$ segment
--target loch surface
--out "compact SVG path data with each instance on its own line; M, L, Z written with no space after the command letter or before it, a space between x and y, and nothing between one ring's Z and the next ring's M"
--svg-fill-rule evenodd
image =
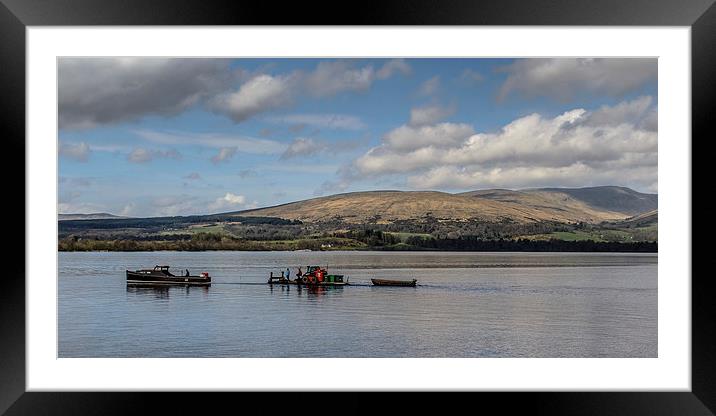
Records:
M534 253L351 252L60 252L58 280L58 357L619 357L657 357L657 254L610 253ZM178 273L188 268L192 274L208 271L213 279L211 287L175 287L139 288L126 286L125 269L148 268L158 264L171 265ZM347 275L352 286L317 289L265 285L269 273L291 268L292 278L298 266L326 265L330 273ZM418 288L370 287L370 278L418 279Z

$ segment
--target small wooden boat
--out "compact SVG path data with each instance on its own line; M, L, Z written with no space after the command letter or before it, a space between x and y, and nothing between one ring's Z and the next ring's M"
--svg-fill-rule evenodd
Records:
M172 274L169 270L169 266L161 266L157 265L152 269L143 269L134 271L126 270L126 279L128 285L176 285L209 286L211 283L211 278L207 272L202 272L200 276L193 275L189 275L187 270L186 275L180 276Z
M407 280L399 280L377 279L370 279L374 286L389 286L412 287L416 287L417 279Z

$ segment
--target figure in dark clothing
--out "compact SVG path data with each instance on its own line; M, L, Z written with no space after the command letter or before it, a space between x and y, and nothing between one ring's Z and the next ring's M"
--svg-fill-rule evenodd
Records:
M188 277L190 276L190 274L187 268L185 271L185 276Z

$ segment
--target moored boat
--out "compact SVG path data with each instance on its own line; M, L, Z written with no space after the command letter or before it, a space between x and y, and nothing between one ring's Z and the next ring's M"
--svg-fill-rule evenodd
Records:
M392 286L411 287L415 287L417 283L417 279L407 280L400 280L378 279L370 279L374 286Z
M179 276L172 274L169 270L170 266L161 266L157 265L152 269L142 269L134 271L126 270L126 279L128 285L180 285L209 286L211 283L211 278L207 272L203 272L198 276L189 274L188 269L185 275Z
M280 276L271 272L267 283L271 285L276 284L298 285L313 286L344 286L349 285L348 278L347 276L335 274L328 274L326 269L319 266L308 266L306 273L300 273L300 268L295 279L291 280L289 276L282 271Z

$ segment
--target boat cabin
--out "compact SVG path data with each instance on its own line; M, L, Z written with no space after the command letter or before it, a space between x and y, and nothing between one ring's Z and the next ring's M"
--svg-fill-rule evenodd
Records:
M169 271L170 266L162 265L157 265L152 269L146 269L138 270L134 273L141 274L161 275L170 276L176 276Z

